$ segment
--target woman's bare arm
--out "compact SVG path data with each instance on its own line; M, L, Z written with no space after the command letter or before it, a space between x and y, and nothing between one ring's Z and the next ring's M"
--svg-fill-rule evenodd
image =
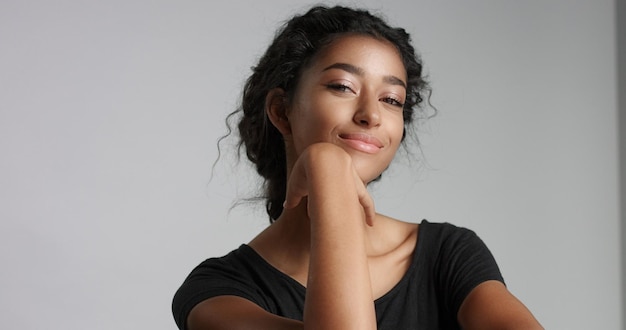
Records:
M366 249L366 218L373 219L373 204L366 189L353 167L350 156L343 150L336 146L327 143L311 145L300 157L291 176L305 174L307 185L308 211L311 223L311 244L307 296L304 313L304 321L305 329L376 329L376 319ZM287 194L289 203L290 185ZM296 177L290 180L300 180Z
M271 314L249 300L234 296L221 296L208 299L193 308L188 318L188 330L238 329L295 329L359 329L376 329L376 319L367 258L365 230L366 222L371 223L374 216L373 203L366 189L353 168L350 156L342 149L331 144L323 143L313 145L303 152L294 167L289 180L287 195L286 209L294 207L302 201L308 203L308 212L311 224L311 243L308 279L304 313L304 323Z
M233 296L218 296L204 301L195 306L190 313L187 320L188 325L187 330L238 330L261 329L290 330L303 330L303 322L282 317L269 313L254 303L244 298Z
M459 310L458 315L459 322L463 329L473 330L474 329L487 330L492 329L523 330L544 329L527 308L514 296L510 293L503 283L496 281L486 281L473 289L463 302Z

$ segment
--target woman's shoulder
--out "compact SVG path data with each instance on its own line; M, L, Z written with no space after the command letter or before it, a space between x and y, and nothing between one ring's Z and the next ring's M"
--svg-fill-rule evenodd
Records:
M384 215L379 214L378 219L372 228L372 230L379 232L381 237L387 238L391 244L405 243L406 239L416 241L423 236L427 239L444 239L456 236L475 235L475 233L470 229L447 222L434 222L424 219L418 222L413 222L401 220Z
M259 258L249 246L245 244L241 244L239 247L224 255L209 258L203 261L194 268L187 279L187 281L195 279L197 277L203 277L221 275L226 275L232 273L245 274L242 269L256 270L263 268L257 267L262 264L262 259Z
M446 222L431 222L425 219L420 222L420 231L423 239L429 241L436 242L440 244L449 243L459 241L479 239L476 233L472 230L465 227Z
M409 222L382 215L379 218L381 226L377 230L381 231L379 236L386 240L387 246L393 246L409 248L416 250L426 250L431 254L433 249L439 249L458 245L464 242L469 242L480 241L480 239L473 230L447 222L434 222L424 219L418 222Z

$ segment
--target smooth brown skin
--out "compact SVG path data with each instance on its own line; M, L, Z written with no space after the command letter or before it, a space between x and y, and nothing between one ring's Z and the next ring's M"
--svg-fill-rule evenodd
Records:
M376 329L375 313L373 301L393 288L408 270L418 237L418 224L402 222L376 213L374 205L365 185L375 178L389 165L401 141L403 125L401 105L406 93L400 82L406 82L406 74L398 54L390 43L363 36L345 36L337 40L319 54L303 74L293 101L286 104L282 89L275 89L267 95L266 108L269 119L283 135L286 146L289 178L284 213L248 244L273 266L308 288L303 323L271 314L246 299L233 296L221 296L208 299L194 307L188 318L188 330L226 329ZM458 320L464 329L543 329L528 310L498 281L487 281L477 287L467 296L458 313ZM369 144L354 143L351 139L357 133L373 138L378 149Z

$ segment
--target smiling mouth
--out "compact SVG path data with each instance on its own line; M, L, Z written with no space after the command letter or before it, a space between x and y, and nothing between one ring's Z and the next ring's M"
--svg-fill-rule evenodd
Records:
M356 133L352 134L340 134L339 136L347 145L356 150L371 154L379 152L383 147L382 142L377 138L371 135L362 133Z

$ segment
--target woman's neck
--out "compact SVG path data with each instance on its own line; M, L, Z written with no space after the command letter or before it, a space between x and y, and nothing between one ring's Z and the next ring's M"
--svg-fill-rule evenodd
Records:
M310 221L307 214L306 199L299 206L293 209L284 210L280 217L253 239L249 244L255 251L276 268L295 279L299 282L306 286L306 279L308 272L310 245Z

